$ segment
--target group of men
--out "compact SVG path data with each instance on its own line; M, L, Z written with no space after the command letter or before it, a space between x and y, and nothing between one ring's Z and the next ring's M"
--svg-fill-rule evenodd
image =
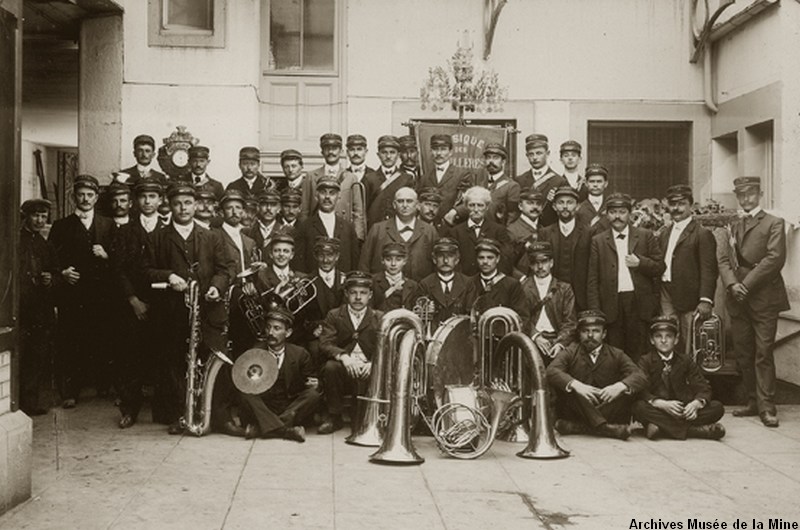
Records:
M484 151L485 167L477 172L454 167L451 136L433 135L429 147L436 167L428 174L420 173L415 137L382 136L378 141L379 169L366 167L367 140L359 134L346 137L325 133L319 142L325 165L305 173L301 154L293 149L282 152L283 181L260 174L260 149L246 146L239 151L240 177L224 187L207 174L210 150L200 145L189 149L190 180L175 181L152 168L156 142L144 134L133 141L137 165L118 173L103 194L111 218L95 213L101 190L97 179L85 174L74 181L75 212L53 223L48 240L41 236L50 207L44 200L23 203L20 273L24 303L20 313L24 411L41 414L36 391L47 356L50 329L56 328L56 367L64 408L74 407L84 386L118 391L123 429L137 422L146 381L154 385L153 420L169 425L169 433L181 434L189 316L185 293L193 281L198 283L203 355L222 349L234 359L253 346L268 350L279 362L278 384L258 397L235 390L228 371L222 371L213 406L214 428L235 436L305 440L304 426L319 412L319 434L341 429L347 396L365 392L384 312L419 307L420 300L434 308L434 326L452 316L501 305L513 309L548 363L548 378L557 395L559 418L556 426L562 433L583 432L626 438L631 413L647 426L647 435L721 437L721 405L710 399L710 387L687 353L693 316L710 317L718 275L726 288L737 360L748 395L748 405L736 415L759 415L766 426L777 427L773 349L778 312L789 307L780 273L786 255L782 220L761 210L758 177L740 177L733 184L745 216L734 226L730 244L718 248L713 234L692 218L693 192L688 185L675 185L666 190L673 224L658 234L631 225L632 198L622 193L607 193L610 172L600 164L590 164L581 176L581 145L571 140L559 146L564 175L550 169L548 138L534 133L524 140L531 169L514 178L507 172L508 152L502 144L488 144ZM279 302L267 306L257 334L238 300L243 296L291 295L310 280L317 295L294 314ZM253 286L246 288L237 278L245 271L255 271Z

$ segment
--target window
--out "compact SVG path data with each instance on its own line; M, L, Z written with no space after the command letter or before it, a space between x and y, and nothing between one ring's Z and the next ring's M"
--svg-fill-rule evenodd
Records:
M588 121L588 134L587 163L601 163L608 168L610 176L610 190L629 193L635 199L663 197L668 187L674 184L690 183L691 141L691 122L634 122L612 121Z
M269 44L268 71L282 74L316 72L336 72L335 52L336 11L335 0L271 0L269 4Z
M227 0L149 0L148 13L148 45L153 46L201 47L224 47L225 43L224 35L226 6Z

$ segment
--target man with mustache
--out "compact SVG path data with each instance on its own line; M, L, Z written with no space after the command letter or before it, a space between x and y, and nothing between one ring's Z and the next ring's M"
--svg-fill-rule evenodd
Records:
M221 199L224 192L223 185L218 181L210 177L207 173L207 168L210 161L209 155L210 151L208 147L202 146L193 146L188 149L189 164L191 173L192 183L197 191L206 191L211 192L217 201Z
M299 223L298 218L300 214L300 210L302 201L302 191L290 187L281 194L281 209L279 221L281 225L281 230L290 234Z
M352 134L347 137L346 146L346 152L349 164L346 170L350 172L356 177L356 181L363 182L364 178L376 170L366 165L366 156L368 151L366 138L360 134Z
M580 203L576 212L576 218L579 223L591 228L593 234L597 234L610 227L605 211L605 192L608 186L608 170L600 164L590 164L587 168L585 174L586 183L585 188L587 192L585 200Z
M390 135L380 136L378 143L378 155L382 165L378 170L366 176L364 180L367 205L367 228L371 228L380 222L389 219L394 215L393 204L395 192L404 187L413 187L414 179L412 175L405 173L400 169L398 160L400 145L396 137Z
M263 254L271 239L275 235L282 232L278 219L278 215L280 211L280 196L276 189L267 189L257 196L257 214L256 218L249 227L243 229L243 234L252 239L256 243L256 248ZM243 210L240 222L244 225L244 219L247 215Z
M452 136L445 134L433 134L430 139L431 154L434 162L433 171L423 175L419 181L419 189L430 188L436 188L442 197L440 207L436 215L436 222L443 219L450 227L461 220L456 209L456 204L461 186L465 184L471 184L473 177L468 171L455 167L451 162L453 151Z
M238 191L245 197L256 197L266 190L276 188L276 183L271 179L260 174L259 170L260 162L260 151L258 147L250 146L245 146L240 149L239 154L239 168L241 172L241 177L228 184L226 191L234 189Z
M112 182L107 189L107 195L110 201L110 208L112 219L117 230L129 222L129 215L131 208L131 188L127 185L116 182Z
M107 390L111 382L111 375L108 370L110 346L108 337L110 306L108 293L113 289L111 254L115 229L113 221L96 213L95 208L98 199L99 187L97 179L90 175L80 175L74 180L73 193L76 208L74 213L54 222L49 237L57 252L62 282L58 286L58 357L61 379L61 388L64 408L75 407L81 389L86 383L87 374L96 374L94 383L100 391Z
M271 388L259 395L254 395L238 392L244 407L242 413L247 426L243 433L235 432L230 434L241 435L248 439L257 438L280 438L301 443L305 441L305 430L303 425L313 414L320 397L317 387L317 381L309 352L299 346L286 342L293 334L294 317L290 312L280 306L266 313L266 343L257 343L256 347L264 349L276 359L278 367L277 379Z
M487 188L491 194L491 202L487 212L487 218L503 225L511 223L519 216L520 185L506 173L506 166L508 154L505 146L498 143L489 143L485 148L483 153L485 166L476 176L475 185ZM460 215L466 216L466 207L462 206L459 210Z
M530 189L520 191L520 201L518 205L519 215L515 220L507 226L511 248L511 260L514 267L512 273L514 277L521 278L528 274L528 267L526 251L530 244L538 240L539 226L539 220L542 209L545 204L544 197L540 192Z
M557 216L551 204L553 197L554 190L560 186L568 184L566 179L551 169L548 163L549 152L549 142L548 137L542 134L531 134L525 138L526 155L532 168L514 178L522 189L532 189L541 193L546 201L541 214L540 222L541 226L547 226L556 222Z
M142 179L149 178L157 180L162 186L166 186L168 180L165 174L155 169L152 164L157 154L155 141L151 136L142 134L135 137L133 141L133 155L136 161L136 165L121 170L114 175L113 180L120 183L125 184L132 188Z
M604 343L606 335L604 313L598 310L587 310L578 314L578 342L569 346L556 356L547 367L547 381L558 391L556 430L563 435L572 434L589 434L626 440L630 435L629 423L634 396L647 386L647 378L640 368L622 351Z
M478 295L475 285L468 277L457 270L460 260L459 244L455 239L448 237L440 237L434 245L431 256L435 271L420 281L420 290L422 294L432 300L435 304L434 329L442 322L454 315L468 315Z
M424 188L419 191L418 198L418 215L419 219L433 226L436 230L437 234L441 237L446 224L442 219L437 219L437 215L442 199L441 195L436 188Z
M404 135L399 138L400 147L401 171L413 176L414 180L414 188L418 185L420 176L419 167L419 155L415 135Z

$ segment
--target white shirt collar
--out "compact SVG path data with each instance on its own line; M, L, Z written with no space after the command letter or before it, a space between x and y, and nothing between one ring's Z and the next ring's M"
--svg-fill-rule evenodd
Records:
M549 165L546 165L539 169L537 169L531 168L532 174L533 175L535 176L537 180L545 175L549 174Z
M155 213L149 217L145 216L144 214L140 213L140 220L141 224L145 229L148 233L153 231L157 225L159 220L159 217L157 213Z
M683 220L679 222L674 222L673 225L673 230L676 231L682 232L688 225L691 221L692 220L692 216L690 214L690 216Z
M437 272L437 275L440 281L447 282L451 282L454 278L455 274L456 273L452 272L447 275L443 275L442 273Z
M521 216L520 214L520 219L527 224L532 228L536 230L538 230L538 217L535 221L526 216L526 215L522 214Z
M396 225L398 232L402 230L405 227L410 227L413 231L414 227L415 229L416 217L412 218L412 220L408 223L403 223L396 215L395 217Z
M564 176L570 185L573 189L577 189L578 184L582 176L577 172L571 173L565 172Z
M502 170L495 174L492 174L487 171L487 174L489 179L492 183L496 182L501 179L504 175L504 170L503 172Z
M603 201L603 195L594 195L590 194L589 193L588 198L591 204L593 204L599 211L599 207L602 205Z
M293 180L288 180L288 187L293 189L297 189L301 187L306 174L302 174Z
M674 357L674 351L670 352L668 356L664 356L661 352L657 352L661 360L665 362L671 362Z
M450 160L449 160L440 166L436 166L436 170L439 171L439 168L441 168L441 172L444 173L446 172L450 165Z
M223 222L222 227L225 232L235 241L239 241L241 237L241 225L236 227L232 226L226 222Z
M571 234L575 228L576 222L575 217L569 221L565 223L559 220L559 228L564 235L567 236Z
M355 165L351 164L350 168L351 172L357 173L361 173L365 172L366 166L366 162L362 162L361 164L357 165Z
M390 285L394 285L400 282L404 279L402 269L398 274L393 276L388 273L389 272L384 272L385 277Z
M322 210L318 210L318 214L323 221L332 222L335 220L335 211L329 212L323 212Z
M629 235L630 227L629 225L626 225L624 229L620 232L618 232L614 229L612 228L611 232L613 237L616 241L617 235L621 234L625 235L626 240Z
M541 288L547 288L550 284L552 280L552 275L549 275L544 278L539 278L538 276L534 275L533 274L533 278L537 286Z
M186 225L181 225L173 221L172 224L175 229L182 238L186 241L191 235L196 221L195 219L195 223L190 223Z
M291 272L289 265L286 266L282 268L278 267L277 265L273 263L272 267L274 272L279 277L284 276L289 277Z
M754 218L762 211L762 206L758 205L749 212L745 214L751 217Z
M83 223L87 225L91 225L94 215L94 209L85 212L82 210L76 208L74 213L77 217L83 221L89 221L87 222Z
M123 217L116 217L113 219L115 223L119 226L123 225L128 224L130 219L128 214Z
M468 228L473 229L477 227L482 227L484 220L483 220L479 223L475 223L472 219L468 219L467 224L468 224Z
M324 165L324 174L327 175L337 175L339 171L339 164L331 166L326 163Z
M318 275L329 287L334 283L336 276L336 269L334 268L327 272L322 270L318 268Z
M205 221L200 220L195 218L194 221L197 225L202 227L206 229L210 229L210 223Z
M354 310L348 303L347 309L348 308L349 315L352 315L355 319L359 320L363 319L367 309L366 307L363 309L359 311Z
M144 174L150 171L151 171L152 165L153 164L151 164L147 166L141 166L141 165L137 163L136 168L141 174Z

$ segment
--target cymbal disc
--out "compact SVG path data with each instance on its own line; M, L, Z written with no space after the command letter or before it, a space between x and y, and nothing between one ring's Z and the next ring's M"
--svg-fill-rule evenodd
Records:
M271 388L277 380L279 368L275 356L266 350L258 348L253 348L244 352L235 362L231 370L232 380L238 390L247 394L257 395L265 392Z

